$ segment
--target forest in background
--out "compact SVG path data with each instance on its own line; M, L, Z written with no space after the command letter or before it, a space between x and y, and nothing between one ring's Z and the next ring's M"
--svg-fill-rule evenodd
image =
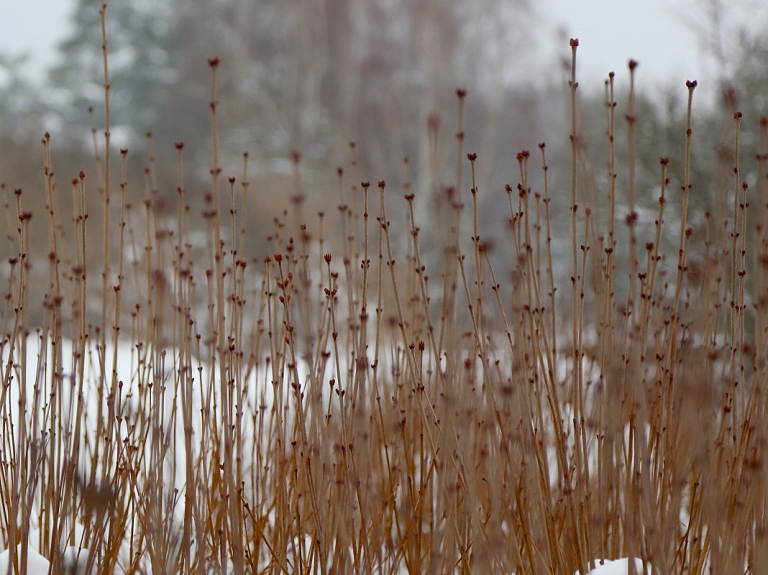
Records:
M476 179L479 215L488 242L502 237L508 226L506 185L514 190L519 172L517 154L546 142L550 164L565 166L570 144L561 134L568 121L567 68L556 61L546 73L531 74L525 67L537 47L536 28L537 7L528 0L492 0L448 2L327 0L317 3L232 0L219 2L166 0L109 4L107 13L112 154L126 149L128 198L174 204L178 183L177 144L184 142L184 179L192 209L201 212L210 182L210 72L207 59L220 58L218 89L223 177L242 178L244 153L248 154L250 217L264 231L296 200L301 199L306 220L337 207L339 195L338 167L346 170L343 186L354 188L360 181L386 178L392 188L413 190L417 220L435 222L421 237L428 251L439 244L440 214L435 213L436 200L457 182L454 153L460 131L465 151L478 154ZM6 79L0 86L0 170L6 205L12 205L11 191L24 189L26 209L39 214L43 209L43 132L50 132L53 163L60 187L83 170L96 174L104 117L99 2L78 0L72 35L60 46L60 60L42 89L23 79L23 61L0 56ZM732 186L733 113L741 111L741 144L756 148L760 117L768 112L767 40L724 16L720 1L711 0L690 17L702 36L708 36L721 75L716 106L696 106L691 205L698 231ZM659 151L670 159L668 174L675 190L682 180L682 141L686 93L683 80L660 96L646 97L640 79L635 100L628 102L629 69L616 69L615 85L617 152L620 160L628 157L628 126L633 124L636 164L634 195L640 215L654 212L659 184ZM608 86L604 94L593 86L580 90L579 106L584 194L596 194L608 178L606 128ZM550 170L554 217L567 221L569 186L568 170ZM270 251L267 230L250 239L251 256L262 257ZM755 157L747 154L741 160L746 183L755 188ZM459 127L458 89L466 90L463 127ZM617 206L617 219L627 218L627 204ZM99 202L94 177L85 184L93 187L94 207ZM3 217L6 238L16 227ZM542 174L537 154L533 154L534 173ZM627 182L619 178L616 185L626 193ZM672 215L678 201L671 197ZM652 221L639 222L651 230Z

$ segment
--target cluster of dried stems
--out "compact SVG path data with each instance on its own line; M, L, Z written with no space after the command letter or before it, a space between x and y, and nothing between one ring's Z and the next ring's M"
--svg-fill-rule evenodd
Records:
M217 139L216 59L211 60L212 179L205 215L198 220L189 207L183 180L183 145L178 144L178 210L158 210L150 168L143 193L125 181L127 151L122 152L118 178L110 160L109 92L106 38L104 48L106 122L96 178L100 208L88 214L91 185L82 172L71 183L71 205L55 182L47 138L44 142L46 206L49 254L29 253L30 220L21 190L7 199L11 253L2 329L0 535L23 573L26 543L32 526L40 531L40 550L58 570L66 544L86 547L94 572L219 573L586 573L595 557L639 556L661 574L752 573L767 563L765 462L766 394L766 122L760 140L757 197L740 182L737 114L730 212L709 214L706 230L688 227L693 82L688 84L688 130L680 136L686 169L682 190L668 190L667 159L661 161L654 238L639 237L635 208L633 86L629 89L627 191L620 194L614 141L615 109L612 78L607 89L608 183L591 206L581 191L576 65L577 41L572 41L571 269L563 271L552 262L553 233L545 145L539 145L542 169L537 188L530 183L529 152L518 154L519 185L509 188L509 236L502 241L512 274L498 275L479 228L474 177L476 156L463 151L461 90L454 193L442 195L443 262L436 271L424 264L410 188L394 193L385 183L356 185L353 146L349 168L339 171L340 206L336 215L300 214L300 192L295 209L269 231L275 254L256 263L241 256L254 231L244 217L248 193L247 155L241 177L222 181ZM32 263L49 267L42 326L29 326ZM674 193L681 197L677 253L661 253L666 201ZM465 163L472 172L467 222L462 222ZM404 200L406 222L390 223L386 207ZM309 237L304 218L319 218L318 237ZM628 208L625 223L615 227L620 204ZM83 524L83 541L74 541L76 523ZM410 232L396 237L395 224Z

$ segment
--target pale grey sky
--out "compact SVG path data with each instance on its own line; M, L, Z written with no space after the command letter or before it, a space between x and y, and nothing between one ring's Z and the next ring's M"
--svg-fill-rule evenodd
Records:
M629 59L639 61L638 80L642 83L679 83L683 86L687 79L703 79L707 65L707 56L698 50L698 39L686 20L685 9L687 0L540 0L539 10L548 17L550 26L561 27L565 33L564 41L546 42L567 53L567 37L578 37L580 42L577 60L580 85L601 84L611 70L618 76L626 74Z
M15 54L29 53L31 59L30 74L34 79L41 79L45 68L55 63L56 47L69 31L69 21L75 4L73 0L0 0L0 52Z
M702 19L702 13L693 14L697 0L535 0L541 27L535 31L537 51L536 66L549 65L557 58L568 54L567 37L578 37L580 41L578 61L580 85L586 89L594 86L599 90L608 71L616 71L618 82L626 77L626 66L629 58L639 61L638 82L643 89L652 90L663 85L680 85L682 90L686 79L698 79L703 92L707 90L714 72L712 58L699 49L699 37L694 33L691 24ZM30 77L42 79L44 68L55 62L57 44L68 33L70 13L74 8L74 0L0 0L0 52L19 54L28 51L31 57ZM740 0L741 5L750 0Z

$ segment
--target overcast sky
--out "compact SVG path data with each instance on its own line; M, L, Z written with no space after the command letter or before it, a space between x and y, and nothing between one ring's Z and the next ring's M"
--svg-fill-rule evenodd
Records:
M21 54L28 53L31 58L31 75L36 78L40 78L45 67L54 63L57 44L69 33L69 23L75 0L0 0L0 53Z
M700 49L700 37L694 31L694 23L702 21L703 14L692 7L708 4L703 0L534 0L537 12L535 35L539 65L568 54L567 37L578 37L580 41L579 56L579 79L581 87L600 86L609 71L615 71L620 79L625 72L628 59L633 58L639 62L638 81L641 87L650 90L666 85L680 85L682 90L686 79L697 79L704 92L711 83L714 71L711 57ZM44 68L55 62L57 43L67 35L74 0L0 0L0 53L29 53L31 57L30 76L41 79ZM727 10L730 20L757 21L756 13L766 14L768 7L758 0L738 0L741 10ZM751 4L749 11L743 6Z

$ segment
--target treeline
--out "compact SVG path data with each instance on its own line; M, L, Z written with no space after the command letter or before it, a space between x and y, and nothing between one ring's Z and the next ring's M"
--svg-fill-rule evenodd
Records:
M207 60L217 56L219 130L223 177L243 178L243 152L247 152L254 216L266 231L293 198L306 199L305 218L314 220L318 211L332 212L359 181L386 179L391 190L408 185L416 195L417 218L435 223L435 198L461 182L466 203L471 185L466 153L477 153L475 185L484 232L503 237L508 223L506 184L514 193L521 179L516 154L530 149L528 184L541 194L544 175L537 145L546 141L554 218L569 216L570 143L560 136L568 117L567 76L554 62L544 81L524 81L526 62L536 51L537 8L528 0L466 0L451 2L325 0L319 3L250 1L166 0L108 4L105 17L110 84L111 141L117 166L118 149L126 149L129 196L135 202L148 196L173 206L178 181L178 144L183 142L183 175L189 201L199 213L210 185L211 71ZM7 192L21 187L29 210L42 211L42 134L50 131L56 182L65 195L69 180L81 171L98 173L97 156L103 153L104 107L101 6L98 0L78 0L72 34L60 47L60 60L43 88L24 81L20 61L0 60L9 80L0 87L0 172ZM632 193L635 209L656 209L660 175L659 157L669 156L670 189L679 188L682 176L686 91L682 80L664 98L646 98L641 81L631 103L627 92L629 69L617 68L613 95L582 87L579 92L580 191L586 203L601 203L611 177L607 129L613 99L616 162L624 164L634 157L634 182L616 176L620 199ZM733 187L734 112L741 111L741 174L752 190L756 188L760 116L768 111L765 68L768 40L744 33L740 44L729 47L728 66L722 66L717 106L695 106L692 167L694 224L704 231L704 218ZM254 238L254 253L268 251L267 231ZM438 249L439 233L425 229L424 246ZM630 204L626 200L615 210L618 219L625 220ZM393 220L405 205L395 201ZM96 177L87 180L97 198ZM466 90L466 98L457 98L457 87ZM640 216L638 226L653 227ZM346 170L340 183L336 167Z

